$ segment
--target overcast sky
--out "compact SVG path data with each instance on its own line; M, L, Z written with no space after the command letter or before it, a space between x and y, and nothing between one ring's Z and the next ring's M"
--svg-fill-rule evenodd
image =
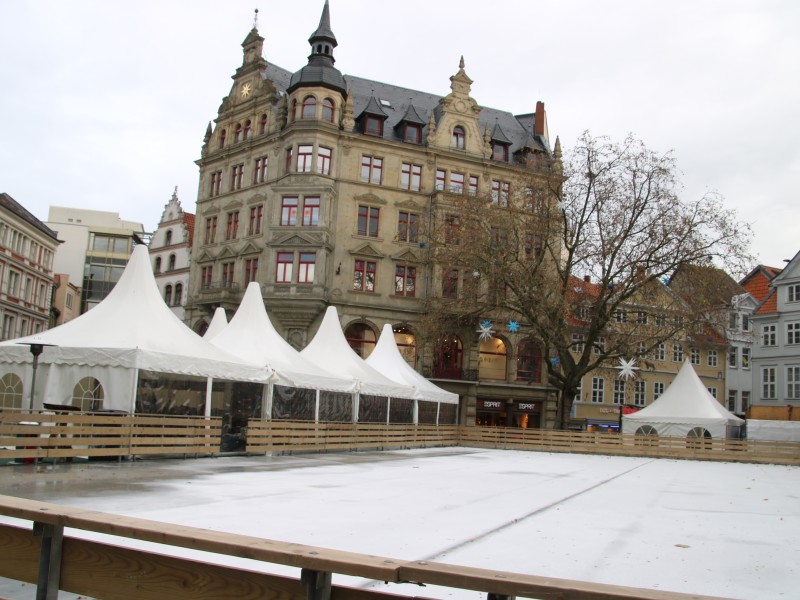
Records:
M797 116L800 105L800 3L795 0L680 0L649 2L638 0L495 0L491 3L448 0L405 0L401 3L377 3L371 0L331 0L331 24L338 41L335 64L342 72L445 96L462 54L473 82L472 95L479 104L522 114L532 112L538 99L546 104L552 144L558 134L566 150L584 130L620 141L630 131L656 151L675 150L687 200L697 198L709 190L717 190L755 231L753 251L759 262L780 267L800 249L800 128ZM207 123L216 117L220 101L230 91L231 77L241 62L241 44L252 25L255 6L266 60L293 71L307 64L308 37L316 28L324 0L262 0L16 1L5 0L0 15L0 120L0 187L44 221L50 205L110 210L153 231L176 184L184 210L195 212L198 177L196 165Z

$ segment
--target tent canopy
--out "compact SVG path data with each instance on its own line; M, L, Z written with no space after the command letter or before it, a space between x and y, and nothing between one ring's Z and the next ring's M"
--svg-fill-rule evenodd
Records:
M221 307L217 307L210 323L206 331L203 336L203 338L209 341L226 327L228 323L226 315L225 309Z
M9 362L29 362L31 358L28 346L32 344L42 344L46 347L40 358L41 363L135 368L163 372L240 381L266 382L271 374L269 369L238 358L212 345L189 329L167 306L161 297L152 272L147 247L141 244L135 248L121 277L111 292L96 307L63 325L37 334L0 343L0 359Z
M710 394L690 363L686 360L677 375L669 387L660 397L647 407L635 413L623 415L623 434L633 434L644 425L649 425L657 430L660 435L684 436L695 427L705 428L714 438L725 438L728 426L741 426L745 422L728 411Z
M301 351L301 355L329 373L342 377L349 377L356 380L360 394L411 399L415 398L415 389L410 386L393 381L376 370L354 352L344 336L335 307L329 306L316 334L309 344Z
M375 348L366 360L369 365L388 378L396 382L414 387L416 391L416 399L453 404L458 404L458 395L447 391L437 386L428 380L410 366L402 356L397 346L393 330L391 325L385 324Z
M275 382L286 386L346 392L355 392L356 381L347 375L335 376L319 368L293 348L276 330L270 320L264 305L259 284L255 282L250 282L239 307L229 323L210 340L212 344L244 360L267 366L275 375Z

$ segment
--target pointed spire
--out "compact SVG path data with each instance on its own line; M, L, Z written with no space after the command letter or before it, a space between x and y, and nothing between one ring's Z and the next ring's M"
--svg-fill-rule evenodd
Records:
M253 25L252 29L257 31L258 27L258 8L255 8L254 13Z
M287 92L292 93L300 86L323 86L338 91L343 95L347 92L343 76L334 66L335 60L333 56L333 50L338 44L330 26L330 14L328 0L326 0L323 9L319 24L308 40L311 46L311 53L308 59L308 64L299 71L292 75Z
M459 69L462 70L465 68L465 63L463 55L461 55L459 66Z
M172 193L172 198L173 200L177 200L178 188L177 184L176 186L175 184L173 194Z
M561 160L562 156L562 151L560 142L560 138L558 135L555 142L554 151L554 158L557 160Z
M334 48L338 45L335 36L332 31L330 23L330 13L328 0L325 0L325 2L322 13L317 30L313 33L309 39L309 43L313 46L316 40L328 40Z

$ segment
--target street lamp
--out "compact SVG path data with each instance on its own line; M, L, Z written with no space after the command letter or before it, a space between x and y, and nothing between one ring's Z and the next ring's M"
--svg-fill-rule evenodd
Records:
M34 343L30 343L29 346L30 351L33 356L33 369L31 387L29 406L31 410L34 408L34 397L39 354L41 355L45 346L50 344Z

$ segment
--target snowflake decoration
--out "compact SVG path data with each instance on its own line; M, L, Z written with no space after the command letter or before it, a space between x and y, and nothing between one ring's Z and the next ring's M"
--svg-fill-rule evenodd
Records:
M666 276L666 275L661 278L661 282L665 285L669 285L670 281L670 280L669 276Z
M489 320L485 320L481 322L481 323L477 331L480 335L479 336L479 341L484 341L492 338L494 331L492 328L492 322Z
M556 356L554 356L550 358L550 360L551 364L555 367L558 367L560 363L560 361L558 357Z
M518 332L520 328L520 324L516 321L510 320L508 323L507 327L509 332L513 333L517 333Z
M620 365L616 368L620 370L619 376L618 377L625 380L632 379L636 377L636 371L640 370L635 365L636 359L634 358L627 360L620 357L619 360Z

